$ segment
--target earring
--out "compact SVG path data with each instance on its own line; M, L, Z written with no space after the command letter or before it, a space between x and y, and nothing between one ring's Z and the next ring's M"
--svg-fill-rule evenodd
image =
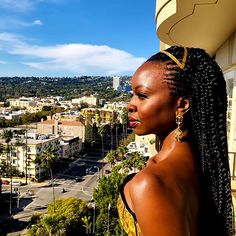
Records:
M183 130L182 132L181 128L183 124L183 116L181 115L177 115L176 117L176 121L177 127L174 132L175 138L176 141L178 142L182 142L183 134Z

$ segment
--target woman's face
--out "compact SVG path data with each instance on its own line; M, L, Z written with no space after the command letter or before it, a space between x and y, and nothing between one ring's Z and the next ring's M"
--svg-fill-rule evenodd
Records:
M171 96L169 88L167 82L163 80L165 73L165 66L163 63L155 64L157 63L146 62L136 71L132 78L132 86L133 96L130 101L128 105L129 115L130 127L134 128L136 134L139 135L152 134L156 134L160 137L164 137L176 127L175 120L175 114L177 106L176 100Z

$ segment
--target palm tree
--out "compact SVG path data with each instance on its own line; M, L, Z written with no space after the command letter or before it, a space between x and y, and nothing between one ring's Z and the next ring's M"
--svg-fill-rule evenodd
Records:
M4 151L4 146L1 142L0 145L0 156Z
M136 170L136 168L139 170L143 169L145 167L146 163L146 161L143 155L138 152L133 152L129 154L128 162L130 167L130 169L134 168L134 173Z
M3 172L1 165L0 168L0 195L2 192L2 180L1 178L2 174L2 170ZM0 155L3 153L4 149L4 147L2 143L0 143Z
M4 138L7 145L6 149L7 157L7 166L9 167L10 171L10 195L9 208L9 212L11 216L12 213L12 161L10 157L11 157L10 152L11 154L11 149L12 149L10 145L8 144L10 143L12 138L13 138L13 132L10 130L4 130L1 136L2 136L3 140Z
M5 150L7 154L7 165L9 165L9 163L11 167L10 159L10 148L9 144L11 140L13 137L13 132L10 130L4 130L1 136L5 141L5 142L7 145L6 149Z
M111 143L111 148L110 148L112 151L113 147L113 131L115 124L115 122L114 121L110 121L110 129Z
M127 120L128 112L127 108L123 108L123 109L121 117L121 121L123 129L123 139L126 138L127 134Z
M45 149L40 155L36 156L35 163L40 165L43 168L50 171L51 182L53 193L53 210L55 213L55 196L54 183L53 176L52 167L55 162L57 158L57 150L52 145L48 145Z
M104 135L106 130L104 125L102 125L98 128L98 132L101 138L102 148L102 159L104 156L104 139L103 141Z
M118 147L118 130L120 123L121 122L117 119L115 122L116 127L115 125L116 129L116 150Z
M115 150L111 150L107 153L106 157L105 157L107 162L111 164L111 168L115 163L116 157L116 151Z
M88 235L91 230L92 224L91 220L91 216L85 216L81 218L81 219L83 223L83 227L87 228L86 229L86 234Z
M17 138L14 144L14 145L16 148L16 154L17 160L17 164L18 166L19 156L19 147L22 147L23 146L23 142L18 138Z
M117 157L116 157L118 161L123 161L123 160L126 156L128 153L128 148L127 147L123 145L119 145L118 149L118 153Z

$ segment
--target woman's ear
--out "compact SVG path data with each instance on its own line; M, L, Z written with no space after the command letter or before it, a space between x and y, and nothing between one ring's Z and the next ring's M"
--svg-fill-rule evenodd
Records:
M190 108L190 102L188 98L180 97L179 99L178 97L177 104L176 114L180 114L184 115Z

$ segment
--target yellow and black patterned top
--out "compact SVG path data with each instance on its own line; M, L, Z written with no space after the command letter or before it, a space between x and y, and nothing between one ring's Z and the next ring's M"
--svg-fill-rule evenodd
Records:
M124 188L125 184L131 180L134 176L136 174L132 174L127 176L120 190L120 195L118 198L117 204L117 208L120 220L121 223L123 228L128 235L129 236L141 236L141 231L139 226L135 215L129 207L126 201L124 194Z

